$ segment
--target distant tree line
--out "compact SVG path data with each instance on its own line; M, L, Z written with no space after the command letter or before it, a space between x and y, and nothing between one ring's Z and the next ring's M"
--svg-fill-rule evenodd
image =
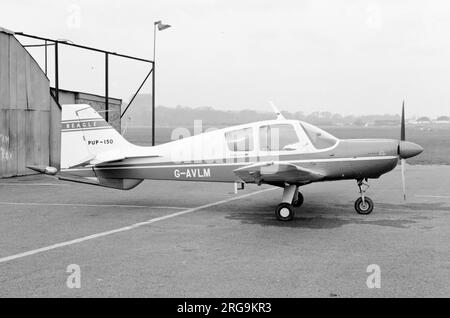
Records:
M195 120L202 120L204 125L213 126L223 126L241 124L250 122L274 119L274 113L269 111L261 112L252 110L230 111L218 110L211 107L197 107L179 106L172 108L158 105L156 113L156 122L158 126L181 126L192 125ZM316 111L309 114L299 111L293 113L282 110L283 115L289 119L296 119L323 126L330 125L356 125L360 126L377 121L400 121L400 116L387 114L381 115L373 115L357 116L351 115L343 116L337 113ZM127 113L124 119L129 121L129 126L147 126L151 125L151 95L138 95L133 104Z

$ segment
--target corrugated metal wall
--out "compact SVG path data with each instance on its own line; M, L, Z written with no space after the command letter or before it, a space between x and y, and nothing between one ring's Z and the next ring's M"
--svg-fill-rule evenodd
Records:
M13 35L0 32L0 177L6 177L29 174L32 172L25 166L36 165L48 165L59 167L60 139L60 110L50 95L49 81L37 63Z

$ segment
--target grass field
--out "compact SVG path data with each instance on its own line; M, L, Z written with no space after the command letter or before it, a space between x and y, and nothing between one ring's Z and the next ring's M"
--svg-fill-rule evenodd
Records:
M450 165L450 127L444 126L436 126L421 130L420 127L407 126L407 140L414 142L420 145L424 148L424 152L420 155L414 158L408 160L408 164L440 165L438 164ZM338 138L346 139L359 138L388 138L395 139L399 138L400 131L400 127L340 127L335 126L331 127L321 127ZM144 127L142 128L128 128L124 135L130 141L137 144L146 146L151 145L151 127ZM173 127L159 127L156 131L156 143L159 144L170 141Z

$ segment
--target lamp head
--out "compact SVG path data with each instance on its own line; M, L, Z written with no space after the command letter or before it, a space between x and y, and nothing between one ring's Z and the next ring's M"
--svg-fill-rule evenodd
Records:
M158 26L158 30L161 31L171 27L171 25L165 24L163 24L161 20L154 22L154 25L157 26Z

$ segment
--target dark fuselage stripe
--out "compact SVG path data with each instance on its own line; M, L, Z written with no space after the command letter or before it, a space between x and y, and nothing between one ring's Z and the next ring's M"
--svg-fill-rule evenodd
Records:
M78 119L62 120L61 122L62 124L69 123L75 123L84 121L88 122L86 121L101 121L104 119L102 118L88 118L86 119Z
M62 125L61 130L63 131L80 130L96 129L101 128L111 128L111 126L105 121L101 119L98 119L94 121L87 121L83 120L66 123L63 122Z
M95 170L106 170L129 169L143 169L148 168L153 169L162 168L160 169L167 168L194 167L211 167L209 168L224 166L222 167L240 166L244 166L251 162L242 161L236 163L232 162L228 163L211 163L185 164L181 163L181 164L165 162L166 163L130 164L119 165L109 166L95 166ZM386 156L382 157L370 157L348 158L319 159L311 160L298 160L282 161L294 164L308 163L331 162L347 162L362 161L385 160L389 160L396 159L396 156ZM92 167L85 167L87 168L72 169L68 169L65 171L81 171L85 170L92 169Z
M113 127L98 127L94 128L89 128L73 129L62 129L61 132L72 132L87 131L102 130L113 129Z

